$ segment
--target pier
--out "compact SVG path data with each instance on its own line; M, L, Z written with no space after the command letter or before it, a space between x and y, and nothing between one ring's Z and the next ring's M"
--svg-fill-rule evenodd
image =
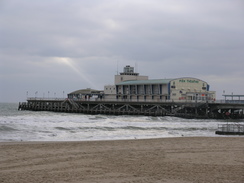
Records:
M123 99L125 100L114 100L92 99L83 100L75 99L60 99L56 98L52 99L38 98L28 98L26 102L20 102L18 109L20 110L43 111L63 112L72 113L96 114L117 115L134 115L157 116L173 116L187 118L201 118L205 119L209 118L214 119L240 119L244 118L244 101L233 102L225 100L212 102L206 101L187 101L178 100L180 101L166 100L156 100L146 101Z
M127 65L121 73L114 76L114 84L104 86L104 90L96 90L89 88L75 91L68 94L66 99L50 98L28 98L26 102L19 103L19 110L45 111L64 112L94 114L119 115L135 115L158 116L174 116L188 118L202 118L225 119L237 119L244 118L244 99L243 101L244 95L223 95L226 100L216 101L216 95L215 91L209 91L210 85L206 82L200 79L190 77L186 77L166 79L151 79L147 76L143 76L136 72L134 72L134 67Z

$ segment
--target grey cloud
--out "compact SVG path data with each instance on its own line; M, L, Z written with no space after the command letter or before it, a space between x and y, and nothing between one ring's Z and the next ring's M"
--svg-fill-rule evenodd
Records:
M195 1L191 0L171 1L156 0L152 1L143 0L133 1L79 1L75 0L69 1L26 1L3 1L1 5L0 18L1 34L0 38L1 60L0 77L1 86L6 86L1 92L0 101L7 100L3 96L7 95L10 88L14 91L20 91L22 100L26 90L66 90L70 91L95 85L98 89L102 89L103 84L113 84L113 76L116 72L117 62L119 62L119 70L121 71L123 66L127 64L134 65L136 62L141 74L148 75L152 78L191 76L213 81L214 88L218 91L222 91L223 80L233 82L242 77L244 39L242 35L244 31L243 20L244 16L242 0L232 1L228 0L218 1ZM55 58L67 58L73 61L82 74L84 78L67 65L55 62ZM232 84L240 94L244 92L238 83ZM21 89L20 84L25 87ZM18 100L18 96L14 100Z

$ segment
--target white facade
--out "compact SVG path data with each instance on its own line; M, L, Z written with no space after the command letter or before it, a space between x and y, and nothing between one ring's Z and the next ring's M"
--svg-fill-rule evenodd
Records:
M116 86L114 85L105 85L104 88L104 94L112 94L113 95L114 94L115 96L116 92Z
M210 100L215 100L215 92L213 91L209 91L210 85L209 87L208 83L199 79L187 77L183 78L180 78L174 79L169 82L169 91L170 99L175 100L207 100L212 101Z
M134 75L115 75L115 84L122 83L120 82L131 80L148 80L148 76L144 76Z
M124 66L124 72L122 73L119 74L121 75L115 75L115 85L121 82L131 80L148 80L148 76L140 76L139 73L135 73L134 71L134 67L130 67L128 64L125 68Z

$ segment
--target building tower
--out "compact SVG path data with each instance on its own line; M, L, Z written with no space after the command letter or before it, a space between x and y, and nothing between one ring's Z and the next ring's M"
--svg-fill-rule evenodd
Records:
M120 75L115 75L115 84L117 84L124 81L133 80L148 80L148 76L139 76L139 73L135 73L134 71L134 67L129 66L131 65L127 65L123 68L125 69L123 71L125 72L121 72Z
M124 67L124 72L120 73L120 75L131 75L138 76L139 74L140 73L135 73L134 71L134 67L131 67L130 65L126 65L128 66Z

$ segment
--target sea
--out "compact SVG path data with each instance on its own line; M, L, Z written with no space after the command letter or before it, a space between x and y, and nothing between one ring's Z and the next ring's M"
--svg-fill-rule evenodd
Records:
M217 129L219 124L226 124L226 122L244 122L243 120L231 120L199 119L189 119L167 116L159 117L122 115L118 116L112 115L95 115L75 113L67 113L38 111L18 111L18 103L0 103L0 142L21 141L82 141L105 140L139 139L163 138L176 137L190 137L195 136L216 137L215 132Z

